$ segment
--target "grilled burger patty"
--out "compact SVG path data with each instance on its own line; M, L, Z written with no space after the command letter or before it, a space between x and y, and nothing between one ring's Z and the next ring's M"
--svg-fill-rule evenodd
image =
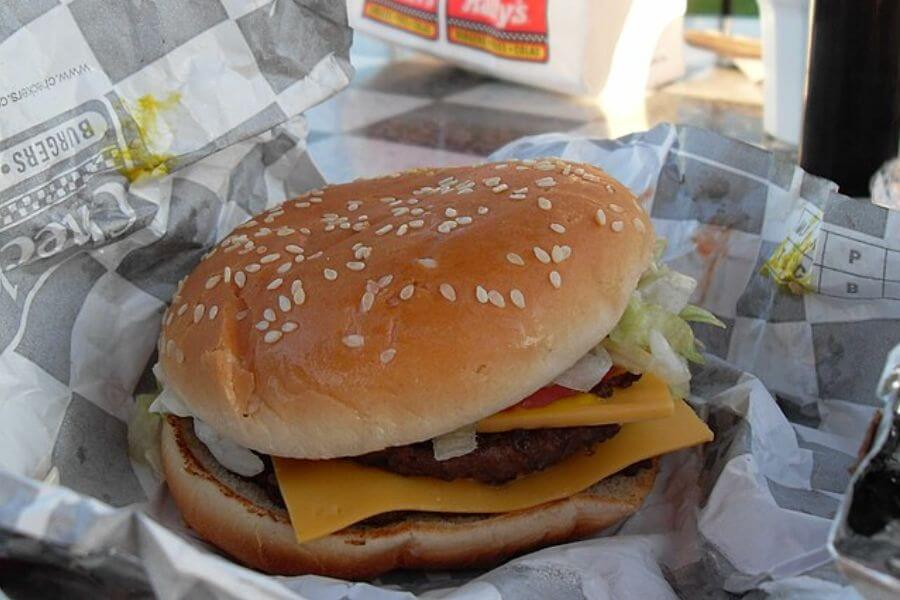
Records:
M530 473L544 469L580 451L592 452L595 445L614 436L621 429L618 424L607 425L529 430L515 430L506 432L477 434L478 447L472 453L440 462L434 459L432 442L428 441L378 451L350 459L367 465L409 476L428 476L447 480L470 478L485 483L498 485ZM268 456L259 455L265 466L264 472L250 478L243 478L263 488L271 501L280 506L284 505L271 460ZM591 393L604 398L611 397L615 388L627 388L641 378L640 374L623 372L605 378L592 389Z
M618 432L620 425L605 425L592 427L574 427L547 429L521 430L477 435L477 449L465 455L441 461L435 460L432 443L428 441L385 449L353 458L357 462L408 476L425 476L448 480L467 478L490 484L501 484L526 474L544 469L580 451L590 451L598 443L610 438Z

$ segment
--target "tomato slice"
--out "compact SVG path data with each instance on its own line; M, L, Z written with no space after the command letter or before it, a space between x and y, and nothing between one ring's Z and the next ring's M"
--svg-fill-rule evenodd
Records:
M546 406L562 398L581 393L579 391L556 384L551 384L542 388L506 410L517 408L538 408ZM605 376L602 381L606 380L624 373L625 369L614 365Z
M574 395L578 393L577 391L557 384L551 384L540 389L513 406L513 408L539 408L550 404L561 398Z

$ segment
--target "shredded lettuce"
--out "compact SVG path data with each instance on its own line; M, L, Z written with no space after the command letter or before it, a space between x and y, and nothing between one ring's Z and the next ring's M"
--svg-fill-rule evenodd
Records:
M149 393L136 396L134 411L129 422L127 435L129 455L135 462L149 466L156 474L162 476L162 464L159 439L162 427L162 418L159 414L149 411L150 406L156 398L159 393Z
M664 241L657 244L655 259L641 278L620 321L601 345L607 350L615 363L633 372L651 372L665 381L676 395L683 397L689 392L690 373L687 361L703 364L704 360L700 351L703 346L696 338L688 322L697 322L723 327L723 323L707 310L687 303L697 284L693 278L671 270L659 262L666 246Z

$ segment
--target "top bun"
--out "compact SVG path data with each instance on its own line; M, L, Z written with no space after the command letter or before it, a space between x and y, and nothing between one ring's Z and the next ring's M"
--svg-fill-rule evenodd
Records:
M422 169L310 191L243 224L211 251L179 287L166 314L158 349L167 384L211 428L245 446L269 455L313 459L349 456L429 439L474 422L514 404L566 370L608 334L620 318L639 277L651 260L655 240L649 219L627 188L593 166L551 159L448 168Z

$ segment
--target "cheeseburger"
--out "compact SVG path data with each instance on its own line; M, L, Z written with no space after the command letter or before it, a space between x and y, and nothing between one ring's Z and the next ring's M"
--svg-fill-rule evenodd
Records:
M310 191L242 224L210 252L178 288L164 317L155 371L163 389L149 410L163 414L160 460L170 491L187 524L202 537L246 565L276 574L314 573L347 578L369 578L396 568L431 569L483 567L535 548L591 535L636 512L654 483L660 455L709 441L713 434L682 400L690 377L686 361L701 359L688 320L718 323L710 313L687 304L696 282L657 264L659 249L648 215L624 186L596 167L544 158L455 168L422 169Z

